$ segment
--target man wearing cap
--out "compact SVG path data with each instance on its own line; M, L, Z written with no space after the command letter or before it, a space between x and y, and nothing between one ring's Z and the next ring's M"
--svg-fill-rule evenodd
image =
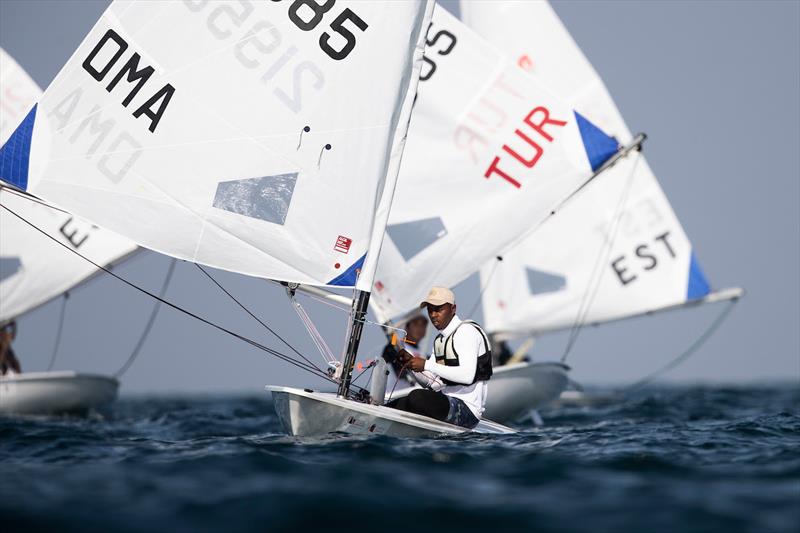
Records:
M462 321L456 314L455 296L451 290L441 287L433 287L419 307L426 308L432 324L439 332L434 341L433 358L426 359L401 352L406 367L416 372L427 371L441 378L445 385L440 391L425 389L413 390L408 396L390 402L388 406L426 416L471 429L477 425L483 412L487 394L487 383L492 374L490 345L488 338L479 325L472 321Z

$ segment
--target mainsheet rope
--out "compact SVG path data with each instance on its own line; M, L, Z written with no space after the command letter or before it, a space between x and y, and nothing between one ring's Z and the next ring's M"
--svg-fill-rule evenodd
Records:
M496 258L491 270L488 276L485 284L483 284L476 300L469 312L466 316L468 319L472 319L474 314L482 302L483 295L488 288L490 284L499 265L499 263L503 261L503 257L499 255Z
M660 368L619 391L624 394L629 394L642 388L658 378L665 373L679 365L700 349L724 322L727 318L737 302L738 298L730 300L717 317L703 333L684 351Z
M319 372L324 372L296 349L292 345L260 319L243 304L230 292L226 289L206 270L199 264L195 263L195 266L202 272L225 294L250 316L271 333L309 365Z
M608 261L618 234L619 227L632 186L636 169L642 158L641 152L637 152L637 156L627 178L627 182L614 213L606 246L601 248L591 272L587 289L582 298L573 324L570 330L568 340L560 362L564 362L574 346L583 327L592 305L597 294L602 280L603 265Z
M0 204L2 208L26 224L42 234L57 244L128 286L170 307L175 310L242 341L299 368L303 369L325 380L335 383L337 382L313 365L309 365L284 354L217 324L169 301L133 283L92 260L61 242L5 205Z
M143 331L127 360L114 375L115 378L119 378L126 373L138 356L154 324L161 306L161 301L156 301ZM174 272L177 261L174 257L170 263L166 275L159 293L159 298L164 298Z
M59 323L55 339L50 361L46 370L48 372L53 369L59 349L61 341L65 319L66 309L66 305L69 298L69 292L65 292L62 297L62 304L60 308L60 312Z

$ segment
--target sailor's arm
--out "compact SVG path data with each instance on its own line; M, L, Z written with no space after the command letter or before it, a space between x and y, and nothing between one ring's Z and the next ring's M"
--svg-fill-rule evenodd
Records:
M425 371L424 370L419 372L414 372L413 375L414 379L423 387L429 388L433 390L437 391L444 387L444 384L441 379L431 372Z

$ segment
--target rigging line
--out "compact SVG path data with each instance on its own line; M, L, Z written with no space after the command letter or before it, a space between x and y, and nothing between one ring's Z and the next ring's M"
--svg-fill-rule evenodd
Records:
M326 364L335 366L337 361L329 347L322 336L317 329L312 320L299 301L295 298L293 290L287 288L286 292L292 306L296 312L301 322L306 329L313 342L325 361Z
M574 346L584 325L592 305L597 294L602 280L602 265L608 261L619 231L624 210L632 187L636 169L642 158L639 151L627 179L627 183L618 203L610 228L610 234L607 240L607 246L601 248L591 272L587 289L583 296L574 322L570 332L567 344L561 358L561 362L564 362Z
M69 298L69 292L64 292L62 300L62 304L60 310L60 314L59 323L51 356L51 358L46 371L51 371L54 365L60 346L65 318L66 305Z
M410 362L410 360L402 365L401 369L397 372L396 379L388 398L392 398L394 394L397 387L401 380L408 384L409 382L402 377L405 370Z
M28 201L42 205L56 211L69 215L70 213L64 210L54 206L28 193L6 185L0 182L0 191L4 191L10 194L12 194Z
M490 272L486 282L481 288L478 296L473 306L469 312L466 316L470 320L482 301L483 296L489 285L495 273L500 262L503 261L503 256L498 255L492 268Z
M154 324L161 306L161 301L156 301L143 331L127 360L114 375L115 378L120 378L130 367L138 356ZM172 258L158 296L162 299L165 295L174 272L177 261L177 259Z
M625 395L640 389L656 379L661 375L674 368L687 359L703 346L705 343L725 321L739 299L734 299L729 301L727 306L723 309L714 321L687 349L665 365L659 369L619 391Z
M134 289L168 306L177 311L195 319L213 328L223 332L289 363L333 383L337 383L331 377L315 368L309 366L286 355L215 323L152 293L144 289L93 261L79 252L64 244L5 205L0 204L0 206L23 222L64 248L116 279Z
M351 385L352 387L353 383L369 370L374 368L376 366L374 362L365 367L356 377L351 380Z
M213 276L198 263L194 263L197 268L202 272L222 291L238 305L242 309L249 315L277 338L285 345L319 372L323 372L324 371L312 363L309 359L304 356L287 341L260 319L245 306L234 296L219 283Z
M336 304L318 296L309 293L301 292L301 294L307 297L329 306L334 308L334 309L348 313L350 312L350 308L348 306L347 308Z

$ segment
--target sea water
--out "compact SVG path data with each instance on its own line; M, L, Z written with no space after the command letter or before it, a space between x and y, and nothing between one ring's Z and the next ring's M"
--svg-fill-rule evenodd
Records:
M13 531L301 531L539 531L653 531L800 532L800 385L785 386L737 388L707 387L668 387L645 390L619 403L604 407L567 407L544 412L546 427L536 428L521 422L519 435L418 439L338 436L297 440L283 434L267 394L255 397L179 398L124 397L105 414L79 418L0 418L0 531Z

